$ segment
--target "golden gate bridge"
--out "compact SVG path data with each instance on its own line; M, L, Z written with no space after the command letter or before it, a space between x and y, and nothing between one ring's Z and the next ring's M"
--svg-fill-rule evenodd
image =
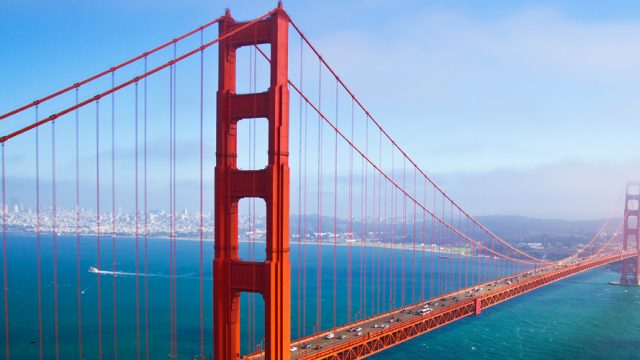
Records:
M275 9L251 21L237 22L230 12L196 29L96 75L0 116L3 126L2 153L4 358L20 358L11 350L17 340L12 289L33 285L11 282L7 248L11 241L7 198L27 186L36 203L33 227L36 234L37 322L31 330L38 338L39 358L150 358L159 336L167 343L170 358L223 359L352 359L363 358L553 282L599 266L621 261L621 285L638 285L640 237L638 233L640 185L628 184L623 216L615 232L608 232L606 222L590 241L562 260L532 256L491 232L449 196L392 137L338 75L280 5ZM178 280L185 270L180 266L181 208L196 202L197 220L192 229L198 243L197 294L181 292ZM149 293L150 240L154 236L152 208L166 207L166 249L169 285L164 293ZM75 235L75 296L71 302L59 303L60 282L58 251L63 232ZM118 243L128 236L134 241L135 268L125 274L135 278L134 293L119 290ZM80 259L85 255L95 258L96 301L84 305L85 270ZM149 298L167 298L169 321L157 336ZM179 324L190 316L180 304L185 297L196 297L197 331L182 335ZM214 208L214 258L207 258L206 209ZM71 321L58 315L65 306L76 309L74 336L61 333L60 328ZM122 316L134 317L135 336L120 337ZM123 231L119 207L132 207L131 233ZM42 245L51 239L53 267L44 267ZM43 295L43 274L52 271L52 299ZM96 320L89 334L83 309L94 307ZM74 221L61 220L59 210L66 203L75 213ZM13 184L6 179L32 173L36 181ZM91 230L85 231L81 212L92 207ZM123 298L136 301L132 311L117 308ZM51 334L43 321L50 307L53 313ZM186 344L197 344L197 355L185 352ZM62 345L74 347L73 354L61 352ZM110 249L110 262L104 262L104 248ZM206 295L207 281L212 283L212 296ZM213 261L212 278L205 276Z

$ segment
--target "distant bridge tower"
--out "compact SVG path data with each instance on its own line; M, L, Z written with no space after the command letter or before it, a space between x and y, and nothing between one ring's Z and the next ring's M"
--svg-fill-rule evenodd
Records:
M288 34L289 18L280 5L269 17L246 27L221 41L219 45L219 86L217 96L217 142L215 180L215 257L213 266L214 278L214 360L240 359L240 293L245 292L262 293L265 306L265 360L290 359L290 270L289 247L289 177L288 152L289 103L288 80ZM262 198L266 204L266 260L262 262L243 261L238 258L238 203L241 198ZM270 44L270 87L265 93L236 94L236 49L259 44ZM265 117L268 121L268 165L264 170L238 170L237 165L237 121ZM228 11L219 28L220 36L247 23L235 22Z
M625 202L623 242L623 251L631 250L635 246L636 251L640 253L640 228L639 224L640 214L640 183L636 182L627 184ZM620 285L640 285L639 271L640 267L640 256L629 258L622 261Z

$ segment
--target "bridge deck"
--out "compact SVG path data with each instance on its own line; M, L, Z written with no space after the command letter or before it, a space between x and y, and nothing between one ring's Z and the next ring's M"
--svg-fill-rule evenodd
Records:
M480 313L481 310L548 284L590 269L635 256L635 250L624 253L609 254L569 262L522 273L506 278L464 289L389 312L345 325L329 331L293 341L291 346L296 348L291 354L291 359L350 359L363 358L435 329L470 315ZM263 359L263 352L258 352L243 357L254 360ZM434 310L423 316L417 312L427 306ZM331 339L325 339L326 335L331 332L336 336ZM362 328L357 331L349 331L355 328Z

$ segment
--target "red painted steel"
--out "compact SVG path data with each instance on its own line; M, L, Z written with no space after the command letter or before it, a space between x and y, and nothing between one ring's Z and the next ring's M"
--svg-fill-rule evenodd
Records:
M280 6L270 17L247 26L234 20L228 11L220 23L220 37L241 27L246 26L219 43L219 87L217 97L217 145L215 179L215 258L213 265L214 277L214 360L238 359L240 355L240 294L245 291L263 294L265 306L265 353L267 359L289 359L290 313L289 211L288 127L289 123L288 61L288 16ZM265 200L267 213L266 236L266 262L241 261L238 256L238 201L246 197L259 197ZM271 44L271 78L270 87L267 93L236 95L236 51L239 47L266 43ZM261 117L268 118L268 166L261 170L245 171L237 169L237 122L243 119ZM260 106L245 106L250 99Z
M626 189L623 238L623 251L632 250L634 245L637 254L640 250L640 183L628 183ZM640 275L638 270L640 269L640 256L635 259L631 258L622 261L621 272L620 285L640 285Z

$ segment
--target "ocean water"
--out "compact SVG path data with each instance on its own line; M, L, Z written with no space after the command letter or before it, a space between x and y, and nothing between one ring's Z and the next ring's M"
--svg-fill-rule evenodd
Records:
M607 286L618 274L603 267L551 285L485 311L478 317L463 320L400 345L371 358L378 359L615 359L640 359L640 289ZM98 359L98 294L97 275L86 270L98 264L96 237L81 237L80 267L81 287L77 288L76 253L76 237L58 237L58 345L61 359L78 359L78 317L77 294L81 290L83 359ZM115 347L120 359L135 359L137 350L136 307L140 309L141 358L145 353L144 281L139 277L139 305L136 301L135 251L135 238L116 238L116 270L121 272L119 276L101 275L102 358L113 358ZM36 241L34 236L8 235L8 297L10 349L12 359L35 359L39 352ZM292 336L308 334L321 323L322 330L333 326L333 246L322 246L319 254L314 244L307 246L306 268L299 268L298 256L304 249L292 244ZM177 318L179 358L190 359L199 352L200 326L199 277L199 243L195 241L177 241ZM153 359L170 359L168 240L154 239L149 241L148 316L149 355ZM367 303L368 314L417 300L421 291L411 291L409 280L402 286L401 263L405 264L405 278L420 284L420 256L412 267L412 255L408 252L352 247L354 263L363 255L372 263L384 264L383 279L395 279L394 292L374 294L376 301ZM54 302L52 237L44 234L41 238L43 351L46 359L55 358ZM213 244L207 241L204 245L204 298L205 352L210 354L213 293L211 271ZM256 328L250 329L246 311L241 314L243 353L253 349L262 337L261 297L243 295L240 306L245 310L248 304L255 303ZM450 276L431 279L426 266L425 290L446 292L453 284L446 279L464 280L458 272L461 262L427 254L426 261L433 261L436 268L445 269ZM336 266L338 277L336 284L337 324L346 322L347 247L338 247ZM112 270L112 238L107 235L101 239L101 270ZM363 315L356 313L361 285L359 267L353 269L353 317ZM480 264L486 276L496 276L505 268L488 260ZM298 281L305 285L306 312L297 310L300 301ZM114 280L116 292L117 341L114 341ZM322 292L320 317L316 316L316 295L318 290ZM316 270L321 262L322 288L316 286ZM143 242L139 241L139 265L142 272ZM241 256L248 257L248 244L242 243ZM370 283L376 270L369 268L366 273ZM374 261L376 254L384 254L382 259ZM0 319L4 325L4 313L0 310ZM297 276L306 272L306 281ZM5 354L2 340L0 354ZM388 272L392 267L394 271L392 278ZM382 288L389 284L381 280Z

